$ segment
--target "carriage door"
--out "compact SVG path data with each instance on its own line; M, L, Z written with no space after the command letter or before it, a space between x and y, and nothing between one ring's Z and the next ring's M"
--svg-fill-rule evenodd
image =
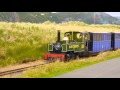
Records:
M89 44L88 46L90 38L90 37L88 33L85 33L84 36L85 46L85 50L88 51L88 48Z

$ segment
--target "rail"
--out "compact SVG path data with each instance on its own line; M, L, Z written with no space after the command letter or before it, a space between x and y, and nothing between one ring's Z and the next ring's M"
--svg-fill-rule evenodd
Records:
M0 73L0 77L7 75L8 75L21 72L25 71L31 68L32 69L33 69L39 66L43 65L48 64L46 61L45 63L34 65L20 68L10 70L2 71Z

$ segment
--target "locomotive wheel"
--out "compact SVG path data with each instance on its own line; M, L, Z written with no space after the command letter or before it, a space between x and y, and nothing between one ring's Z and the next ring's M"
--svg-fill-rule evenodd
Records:
M76 55L72 53L71 54L71 59L76 59Z
M85 57L89 57L89 52L85 52Z
M66 54L65 57L65 61L69 61L71 59L70 54Z

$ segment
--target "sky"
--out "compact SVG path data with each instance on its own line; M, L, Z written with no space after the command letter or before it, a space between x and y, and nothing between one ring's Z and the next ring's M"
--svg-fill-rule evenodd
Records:
M112 16L120 16L120 12L104 12Z
M104 12L112 16L119 16L120 18L120 12ZM51 13L55 13L57 12L53 12Z

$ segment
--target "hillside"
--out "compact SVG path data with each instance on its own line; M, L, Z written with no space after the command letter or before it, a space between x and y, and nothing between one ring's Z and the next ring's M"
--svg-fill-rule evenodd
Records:
M119 20L118 18L114 17L111 16L105 13L101 12L94 12L96 13L90 12L60 12L56 13L46 12L0 12L0 21L4 21L17 22L26 22L37 23L41 23L46 21L50 21L58 23L61 23L71 21L80 21L90 24L105 24L103 23L108 24L108 23L110 24Z
M58 13L56 14L63 18L63 21L71 21L69 20L76 21L82 21L89 24L95 24L93 23L98 24L104 24L108 23L106 24L110 23L111 24L113 22L118 20L118 19L109 15L105 13L99 12L65 12L67 13L63 12Z

